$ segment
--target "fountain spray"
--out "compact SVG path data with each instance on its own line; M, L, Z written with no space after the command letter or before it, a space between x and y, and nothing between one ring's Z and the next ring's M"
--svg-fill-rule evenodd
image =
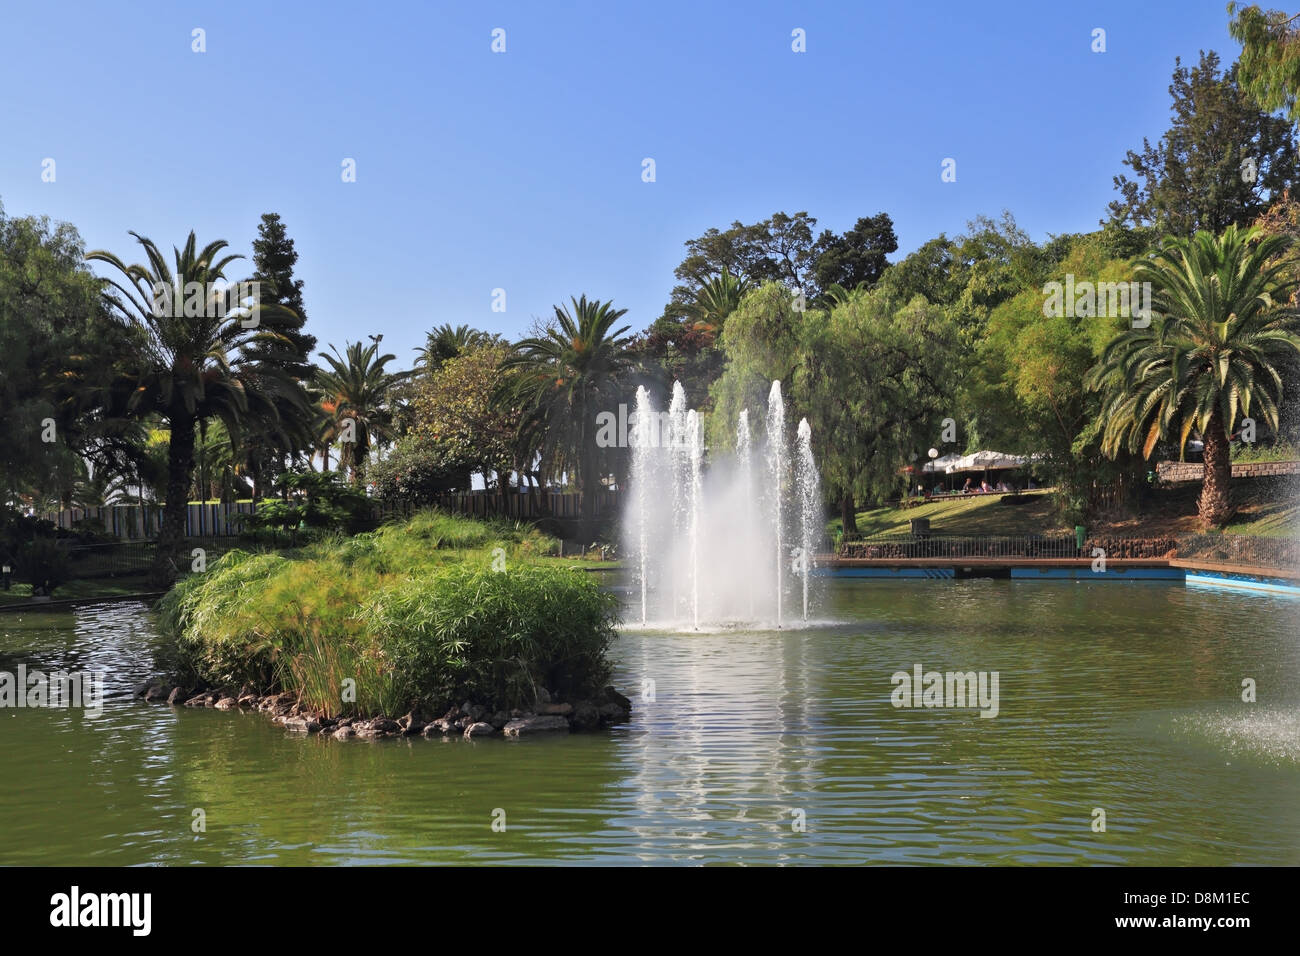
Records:
M776 626L781 628L783 615L783 568L784 564L783 517L781 503L785 463L784 446L785 441L784 404L779 380L774 381L769 392L767 420L767 454L770 473L772 502L775 532L776 599Z

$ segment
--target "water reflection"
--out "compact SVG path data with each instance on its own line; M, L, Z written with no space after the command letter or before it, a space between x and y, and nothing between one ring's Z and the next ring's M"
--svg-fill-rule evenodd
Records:
M143 605L106 605L70 613L0 617L0 668L106 669L108 700L99 718L68 711L0 710L0 863L731 862L887 862L1203 864L1300 862L1300 653L1294 603L1288 599L1187 589L1167 584L837 581L829 589L836 622L802 630L681 635L625 631L616 644L617 684L634 699L634 721L608 734L541 740L343 742L293 737L258 715L167 708L134 700L130 691L158 668L164 648ZM889 675L918 663L927 669L1000 671L1001 714L989 721L972 710L894 709ZM1260 704L1240 702L1244 676L1260 687ZM1091 832L1092 808L1107 810L1107 833ZM207 832L192 832L193 810L206 812ZM495 809L506 813L506 832L491 828ZM643 680L654 681L654 700L642 697Z

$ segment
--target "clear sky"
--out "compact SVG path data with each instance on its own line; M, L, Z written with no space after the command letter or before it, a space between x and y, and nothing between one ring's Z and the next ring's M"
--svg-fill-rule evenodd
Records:
M87 244L138 262L132 229L168 248L196 229L200 243L222 237L248 256L261 213L278 211L297 245L311 329L323 346L378 333L406 365L428 327L450 321L515 335L573 294L614 299L637 331L656 319L667 300L685 241L711 227L805 209L836 232L882 210L893 216L902 255L941 232L958 233L972 216L1010 210L1032 237L1096 228L1126 151L1167 128L1173 58L1215 48L1229 64L1240 51L1227 32L1226 0L1126 0L1102 3L1028 2L561 2L36 2L0 1L0 198L10 216L41 214L76 224ZM506 313L490 311L494 288L506 289ZM1091 52L1093 28L1106 30L1106 53ZM943 159L956 159L956 183L941 182ZM491 52L493 29L505 29L506 53ZM656 160L656 182L642 182L642 159ZM194 28L206 30L206 53L192 52ZM356 183L342 182L343 159L356 161ZM806 31L806 53L791 51L794 29ZM41 181L46 158L55 159L55 182Z

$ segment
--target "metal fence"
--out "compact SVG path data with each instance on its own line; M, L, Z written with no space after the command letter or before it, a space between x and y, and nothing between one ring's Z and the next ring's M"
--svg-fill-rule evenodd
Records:
M576 518L581 515L583 494L579 493L538 492L534 494L511 489L504 493L482 492L439 495L432 503L445 510L480 517L498 516L516 518ZM603 489L595 493L594 517L607 517L617 512L618 492Z
M132 541L147 541L156 537L162 525L164 511L160 505L148 504L65 509L40 515L42 519L49 521L61 530L73 531L90 526L123 540ZM187 507L185 533L187 537L231 536L240 534L244 527L242 516L256 513L256 504L250 501L237 502L190 503Z
M524 518L578 518L581 513L582 494L541 492L532 495L511 489L504 493L483 491L440 495L431 503L442 509L470 516ZM146 542L156 537L162 525L162 506L150 504L67 509L40 515L63 530L72 531L90 524L121 540ZM257 503L249 501L220 503L192 503L187 507L185 536L198 538L239 536L248 530L246 517L256 513ZM391 517L410 515L416 508L410 504L372 501L371 524L376 525ZM596 493L595 517L607 517L616 513L618 498L617 491L602 490Z
M66 549L69 577L73 580L142 575L151 569L157 553L157 541L138 541L76 546ZM213 538L186 540L181 553L182 572L190 569L194 549L202 549L204 561L211 562L239 544L233 538Z
M1050 535L972 536L896 534L872 536L844 542L838 551L841 557L881 559L920 558L1028 558L1053 559L1076 558L1085 555L1074 535Z

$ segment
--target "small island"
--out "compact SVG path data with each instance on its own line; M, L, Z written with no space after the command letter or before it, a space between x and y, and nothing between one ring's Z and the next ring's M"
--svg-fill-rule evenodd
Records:
M632 703L608 684L611 669L607 654L618 619L618 599L588 573L550 557L558 543L531 527L481 521L429 510L364 534L328 537L291 552L228 551L203 574L186 577L159 603L161 626L176 639L180 670L170 681L150 681L137 692L146 699L179 706L259 710L291 730L343 738L462 735L470 737L593 730L628 720Z

